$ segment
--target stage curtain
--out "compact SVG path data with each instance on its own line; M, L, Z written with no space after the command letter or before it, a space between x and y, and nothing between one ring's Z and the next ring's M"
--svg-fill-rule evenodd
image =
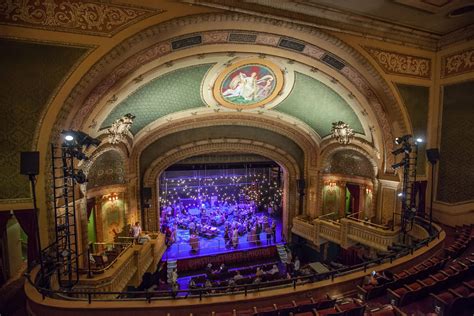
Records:
M348 184L346 186L350 193L353 198L351 202L352 203L351 207L352 213L355 213L359 212L360 189L358 185ZM357 214L356 218L359 218L359 214Z
M89 198L91 199L87 199L87 220L89 220L91 214L93 209L94 209L95 205L95 198Z
M32 268L34 263L38 262L38 257L39 253L38 249L37 232L37 224L35 218L34 210L15 210L14 214L20 225L23 230L28 237L27 249L28 263L28 269Z
M9 211L7 212L0 212L0 237L2 237L5 231L8 220L11 218L11 215Z

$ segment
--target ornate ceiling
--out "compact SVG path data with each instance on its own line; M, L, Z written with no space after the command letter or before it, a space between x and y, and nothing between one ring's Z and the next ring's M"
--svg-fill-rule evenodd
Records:
M329 87L331 81L318 71L308 71L304 65L284 59L268 56L261 58L257 56L234 54L230 56L222 53L194 59L195 65L185 67L190 61L178 61L156 70L151 76L157 76L142 85L134 91L116 91L116 105L112 108L100 125L102 130L127 113L131 113L136 116L130 132L135 135L155 121L164 118L163 123L171 118L175 119L186 115L204 115L208 107L220 112L245 111L262 114L268 110L276 111L275 116L285 116L285 120L303 125L312 133L316 133L319 139L329 136L331 132L332 122L343 121L348 123L362 138L366 133L356 111L360 114L360 105L347 97L352 106L340 94L348 96L350 92L340 88L338 92ZM272 65L276 74L278 71L282 74L274 79L273 75L257 75L255 99L264 92L266 83L270 86L273 82L281 88L272 95L268 95L256 106L243 100L232 103L225 101L239 97L222 97L222 92L219 88L219 76L230 74L237 78L240 73L250 79L252 70L245 68L250 62L258 73L260 67ZM235 65L240 65L242 70L232 71ZM237 89L226 89L238 94ZM125 98L120 100L122 94Z

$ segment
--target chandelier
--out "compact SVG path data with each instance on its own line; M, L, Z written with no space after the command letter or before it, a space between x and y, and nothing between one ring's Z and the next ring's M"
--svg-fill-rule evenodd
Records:
M122 118L116 120L108 130L108 139L111 144L116 144L123 141L128 133L135 117L135 116L130 113L127 113L129 114L125 114Z
M332 138L334 138L341 144L349 144L354 136L355 135L353 129L349 127L350 126L342 121L337 121L339 122L333 122L332 125L331 134L332 132Z

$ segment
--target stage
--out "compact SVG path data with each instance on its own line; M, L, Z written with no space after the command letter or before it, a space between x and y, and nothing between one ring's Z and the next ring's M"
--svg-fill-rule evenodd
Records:
M248 233L239 236L237 247L226 245L224 238L224 225L218 226L218 235L209 239L203 237L199 237L199 249L193 252L189 241L190 237L189 229L177 228L176 241L168 247L163 257L164 260L173 259L183 259L211 255L258 248L269 245L273 245L284 242L282 238L282 221L278 218L271 218L270 221L275 221L276 225L276 233L275 237L276 241L275 243L272 235L271 243L267 244L266 234L263 230L259 235L260 239L260 243L248 241ZM266 215L256 213L262 217Z

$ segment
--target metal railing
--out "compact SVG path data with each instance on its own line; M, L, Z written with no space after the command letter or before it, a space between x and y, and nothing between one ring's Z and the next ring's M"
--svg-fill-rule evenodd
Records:
M197 289L147 291L121 291L99 292L85 291L63 290L53 290L39 286L37 280L32 280L29 274L25 274L28 281L42 296L43 300L47 297L54 297L67 300L86 301L90 304L94 301L104 301L133 300L146 301L150 303L155 300L170 299L184 299L190 297L198 297L201 301L203 297L233 294L244 294L246 297L249 292L259 291L263 289L269 289L291 285L295 290L299 285L330 279L334 282L335 278L351 273L361 271L366 272L368 268L387 262L392 263L394 259L402 257L409 254L413 254L415 250L419 249L423 247L428 247L430 242L440 237L441 230L437 230L427 238L411 246L397 252L393 252L381 257L355 265L341 268L327 272L321 273L313 273L288 279L282 279L254 284L239 285L220 287L201 288ZM81 296L86 298L80 298L76 296Z

